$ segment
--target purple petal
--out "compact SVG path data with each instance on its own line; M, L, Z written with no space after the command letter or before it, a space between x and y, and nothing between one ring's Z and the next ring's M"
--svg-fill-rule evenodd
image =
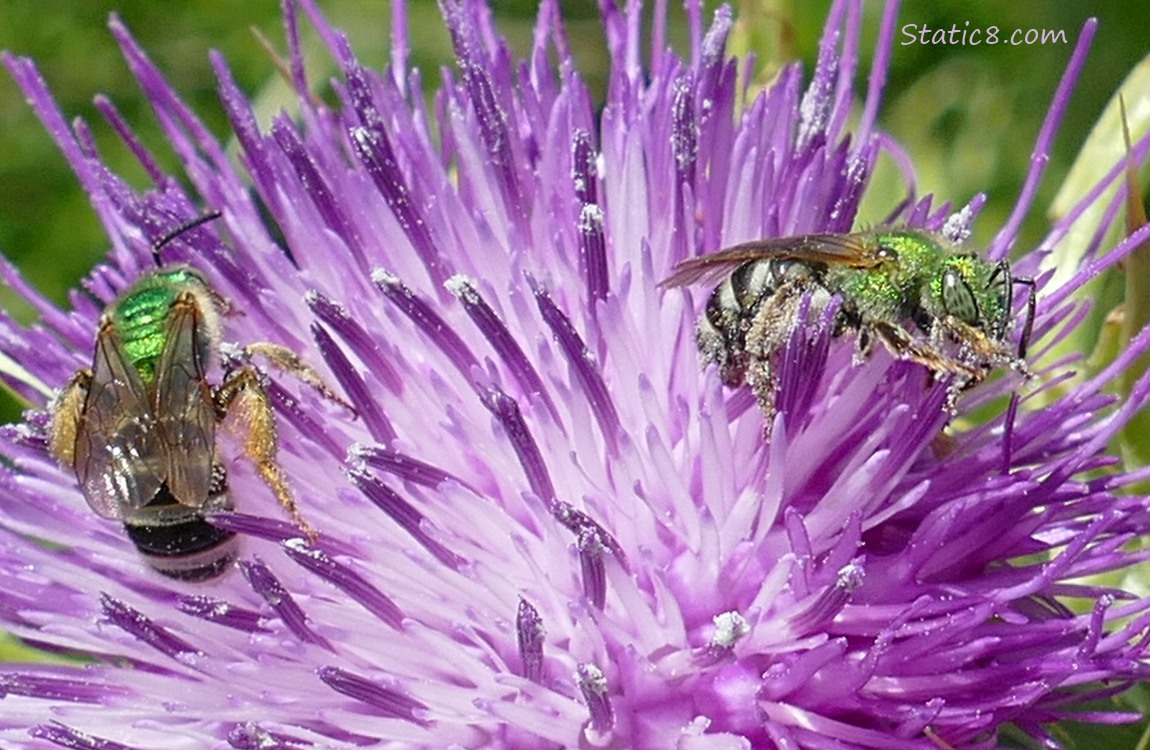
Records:
M386 624L396 629L402 629L403 612L392 600L369 583L361 576L350 568L335 561L323 552L289 540L284 545L284 549L290 558L306 569L316 574L334 585Z

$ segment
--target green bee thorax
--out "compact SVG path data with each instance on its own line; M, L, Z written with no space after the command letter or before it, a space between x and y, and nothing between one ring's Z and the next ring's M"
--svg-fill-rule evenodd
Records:
M827 277L827 288L840 294L846 307L855 309L863 318L892 321L898 319L906 299L905 290L896 269L884 267L860 270L835 267L828 270Z
M889 260L871 268L834 267L828 271L828 286L839 292L847 305L854 308L865 319L894 323L907 318L916 318L915 311L925 307L931 312L930 303L931 291L928 280L937 277L949 249L933 238L920 232L895 231L873 233L866 240L876 245L889 256Z
M185 294L191 294L199 311L202 322L197 337L196 346L202 362L206 362L218 337L218 317L205 278L197 271L185 266L174 266L158 270L142 277L106 310L104 317L118 335L125 359L136 369L144 383L150 385L154 381L158 364L169 336L174 304Z

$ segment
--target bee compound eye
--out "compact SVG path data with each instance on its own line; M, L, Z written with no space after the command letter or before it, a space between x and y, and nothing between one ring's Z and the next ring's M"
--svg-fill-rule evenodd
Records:
M977 325L979 321L979 313L977 301L971 289L963 277L955 269L949 269L944 272L942 280L942 301L945 312L969 325Z

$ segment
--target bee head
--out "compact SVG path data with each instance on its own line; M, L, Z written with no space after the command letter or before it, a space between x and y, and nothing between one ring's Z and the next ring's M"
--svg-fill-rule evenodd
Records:
M1009 267L1004 261L996 264L991 264L973 255L951 256L944 261L939 280L939 296L944 313L970 326L985 331L996 340L1000 340L1005 334L1012 305L1012 278Z

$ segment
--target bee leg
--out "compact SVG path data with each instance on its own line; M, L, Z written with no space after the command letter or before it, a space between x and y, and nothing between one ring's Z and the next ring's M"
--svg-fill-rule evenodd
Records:
M217 414L221 417L235 415L242 423L243 446L245 455L252 462L261 478L271 490L297 527L314 543L318 536L316 531L302 516L289 488L286 477L276 461L278 450L278 439L275 415L258 373L253 366L246 365L229 374L213 395Z
M764 418L764 440L769 441L777 412L775 397L778 387L777 378L771 365L773 358L788 342L799 323L799 316L805 285L792 283L783 285L761 301L746 336L746 349L748 356L747 380L757 400L758 406Z
M352 405L337 395L324 381L318 372L300 356L289 348L268 342L258 342L246 345L243 350L248 359L257 354L262 356L278 369L292 376L316 390L322 397L342 406L355 415L356 411Z
M775 404L775 396L777 384L769 359L754 358L747 369L747 381L756 398L757 404L764 418L763 437L766 442L770 441L773 428L773 424L777 411Z
M705 315L699 322L696 332L696 344L704 365L714 363L719 367L721 379L725 385L737 388L743 384L746 366L746 355L737 342L719 332Z
M745 351L728 352L723 360L713 360L718 363L720 371L720 377L724 385L733 388L741 387L746 381L748 366L748 357Z
M1024 360L1020 358L1003 344L992 339L983 332L951 316L946 316L939 323L951 338L970 349L981 361L994 365L1004 363L1008 364L1026 378L1034 377Z
M876 322L871 325L885 345L896 357L923 365L931 371L936 378L949 374L956 377L948 384L944 410L952 416L957 413L957 400L964 389L986 378L986 370L955 359L933 347L916 340L899 327L881 322Z
M86 400L93 374L90 370L84 369L76 372L53 399L49 406L50 417L49 432L49 449L61 464L71 468L74 464L75 446L82 418L84 404Z
M985 375L985 371L959 361L933 347L916 340L900 327L880 321L870 323L870 327L878 338L896 358L912 361L923 365L938 375L953 374L965 382L981 380Z
M862 327L857 333L855 351L852 358L852 364L857 367L870 358L873 351L876 337L870 328Z
M1012 359L1011 353L988 337L984 332L965 323L952 316L948 315L937 321L947 336L972 352L978 357L985 361L997 362Z
M802 289L796 285L786 284L779 287L774 293L762 300L756 311L746 336L746 351L753 359L768 360L786 344L798 323L798 318L802 297Z

